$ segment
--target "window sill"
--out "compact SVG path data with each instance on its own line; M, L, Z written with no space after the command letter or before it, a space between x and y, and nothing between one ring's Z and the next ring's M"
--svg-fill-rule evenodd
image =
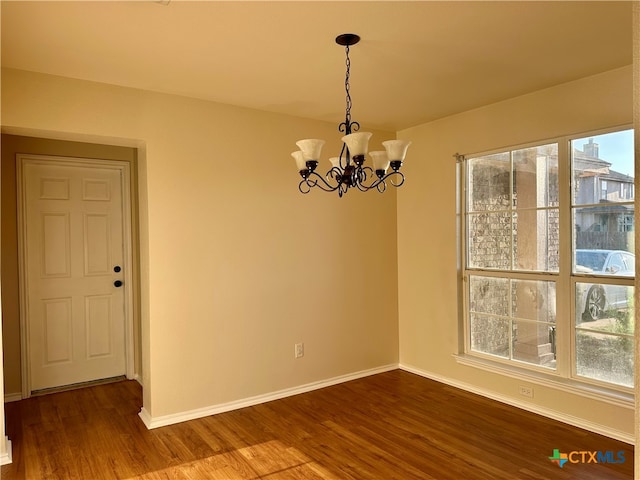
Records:
M620 407L630 409L634 409L634 395L607 388L589 384L573 380L561 378L539 372L531 371L513 366L501 364L467 354L458 354L453 356L459 364L487 371L512 378L547 387L614 405Z

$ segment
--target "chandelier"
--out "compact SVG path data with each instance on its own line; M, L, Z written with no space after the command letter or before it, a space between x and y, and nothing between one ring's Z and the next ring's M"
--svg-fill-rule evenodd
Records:
M360 38L357 34L346 33L338 36L335 40L337 44L345 47L346 59L346 70L345 81L346 103L345 121L339 124L338 130L344 133L342 149L339 156L330 158L331 167L324 176L316 174L321 150L326 141L319 139L306 139L295 142L299 149L291 154L295 160L299 173L302 178L299 184L299 191L304 194L309 193L315 186L326 192L338 191L340 198L352 187L364 192L375 188L380 194L386 190L388 179L391 186L398 187L404 183L404 175L400 172L410 141L400 140L389 140L381 143L386 150L368 152L373 164L373 168L364 165L368 149L368 143L373 133L359 131L360 123L351 120L350 71L349 48L359 42Z

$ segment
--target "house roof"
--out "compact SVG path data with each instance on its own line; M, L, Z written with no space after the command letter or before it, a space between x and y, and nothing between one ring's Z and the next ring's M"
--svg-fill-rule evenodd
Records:
M634 178L633 177L610 169L612 164L602 159L590 156L578 149L574 149L573 162L574 160L574 170L581 171L583 176L601 176L603 179L627 183L634 183Z
M580 207L580 213L605 214L629 214L634 212L634 206L626 204L619 204L614 202L610 202L602 200L600 204L592 206L586 207Z
M634 178L625 174L611 170L609 170L609 172L606 178L604 179L615 181L627 183L632 183L634 182Z
M2 66L186 96L337 123L344 120L345 96L344 88L345 52L333 39L345 31L360 34L362 41L351 48L351 76L352 116L365 128L397 130L627 65L632 63L631 2L556 1L552 2L502 1L359 1L351 2L281 1L140 1L90 2L80 1L2 2Z

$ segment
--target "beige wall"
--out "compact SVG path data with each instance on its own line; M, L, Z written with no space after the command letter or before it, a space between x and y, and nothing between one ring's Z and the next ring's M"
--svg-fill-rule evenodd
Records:
M627 67L506 101L399 132L398 137L412 140L412 157L419 160L407 162L406 171L409 181L398 193L398 242L400 326L400 363L434 377L502 398L520 403L524 398L518 396L518 386L524 382L456 363L454 356L459 350L459 310L457 266L456 165L453 157L454 153L471 154L548 138L632 123L632 69ZM629 436L633 435L633 409L616 406L536 385L534 398L530 402L531 408L551 411L620 432Z
M155 417L211 406L390 364L398 361L396 206L396 193L351 193L341 200L336 195L317 192L304 196L297 192L298 177L291 154L297 139L311 136L328 139L325 156L338 151L340 135L335 125L226 106L191 99L19 71L2 70L2 124L7 132L139 147L143 383L145 409ZM294 360L292 350L296 342L305 342L305 358ZM393 134L375 132L373 149Z

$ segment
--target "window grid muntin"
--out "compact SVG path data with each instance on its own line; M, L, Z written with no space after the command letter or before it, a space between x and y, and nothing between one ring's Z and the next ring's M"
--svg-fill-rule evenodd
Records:
M557 323L557 315L555 321L531 319L514 313L514 307L516 300L513 290L514 282L547 283L554 283L554 291L557 291L557 276L550 274L525 273L519 272L512 275L504 275L504 272L498 271L489 272L485 271L469 271L466 276L466 283L467 313L470 321L465 324L469 331L466 337L466 350L475 354L508 362L515 362L521 365L526 365L530 368L547 372L553 372L557 370L555 357L549 360L550 364L535 364L516 357L513 349L518 339L513 335L520 323L541 328L546 328L549 341L551 344L551 326L555 330ZM500 355L490 352L474 349L474 338L472 338L474 328L471 321L473 316L480 316L506 322L508 335L506 355ZM472 295L471 288L475 278L479 279L486 278L492 278L506 283L507 308L504 313L494 313L472 308Z
M560 215L560 193L558 173L556 173L557 202L552 202L553 195L546 191L545 204L541 206L526 206L522 207L515 205L517 201L515 193L514 180L517 173L524 174L528 172L514 168L516 163L516 157L524 157L523 152L532 151L536 156L536 162L542 155L545 170L549 171L553 170L553 159L555 154L555 168L559 171L559 156L560 146L559 142L545 142L538 144L533 144L510 150L491 153L472 157L465 161L465 196L463 204L465 205L465 252L464 265L467 270L486 269L502 271L520 271L524 272L533 271L540 272L557 271L559 267L549 270L548 263L546 268L516 268L518 256L515 251L515 243L514 238L516 234L517 218L520 213L545 211L558 212L558 220ZM472 265L471 247L478 244L470 240L470 233L476 231L472 225L473 219L484 215L496 217L502 215L509 218L509 224L504 228L508 231L502 233L503 238L508 238L509 244L507 261L508 267L483 264L477 261ZM493 208L480 209L471 207L473 202L477 207L477 201L474 203L476 186L471 184L474 174L469 171L483 159L499 166L496 170L498 174L507 173L508 185L506 204L503 208ZM547 173L544 178L546 190L550 189L552 175ZM543 156L543 149L550 149L552 153ZM504 171L506 160L508 154L508 171ZM551 217L546 217L548 226ZM536 229L543 227L536 223ZM550 248L548 243L545 248ZM535 260L539 263L540 259Z

